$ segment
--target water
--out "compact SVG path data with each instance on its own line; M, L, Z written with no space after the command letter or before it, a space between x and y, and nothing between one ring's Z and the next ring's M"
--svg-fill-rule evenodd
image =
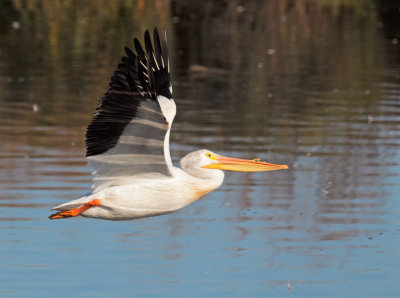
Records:
M1 1L0 6L0 200L0 295L6 297L43 297L56 295L61 297L216 296L241 297L398 297L400 293L398 270L400 263L400 200L399 135L400 117L400 60L399 11L396 3L319 1L269 1L266 5L247 0L242 6L233 1L224 3L177 1L153 2L62 2L45 1L39 6L30 1ZM202 148L237 157L254 158L290 165L290 170L267 173L227 173L223 187L177 213L137 221L113 222L81 218L53 221L47 219L52 206L78 197L90 189L91 177L83 156L85 127L93 114L97 99L106 91L108 80L120 57L124 45L132 45L132 37L155 25L168 29L173 74L174 94L178 110L171 137L171 153L175 164L188 152Z

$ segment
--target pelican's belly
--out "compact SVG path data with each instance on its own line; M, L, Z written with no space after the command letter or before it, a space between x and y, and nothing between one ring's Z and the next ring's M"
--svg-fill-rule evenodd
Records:
M101 202L101 206L92 208L82 213L83 216L117 220L134 219L164 214L178 210L195 201L206 194L207 192L201 191L192 185L186 185L181 183L177 185L174 179L165 179L164 181L144 183L138 184L110 187L89 196L88 200L98 198Z

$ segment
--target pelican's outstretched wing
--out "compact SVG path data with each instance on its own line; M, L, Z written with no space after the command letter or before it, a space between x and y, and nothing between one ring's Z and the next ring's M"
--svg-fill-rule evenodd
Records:
M122 62L118 67L111 79L109 91L100 99L94 116L87 129L86 136L86 156L94 170L93 187L97 189L112 185L120 185L131 182L136 178L151 177L155 175L169 176L172 164L169 151L169 134L176 111L176 107L172 95L166 34L165 29L161 41L158 32L155 27L152 44L149 32L145 31L145 51L135 37L134 42L136 54L125 46L126 57L122 57Z

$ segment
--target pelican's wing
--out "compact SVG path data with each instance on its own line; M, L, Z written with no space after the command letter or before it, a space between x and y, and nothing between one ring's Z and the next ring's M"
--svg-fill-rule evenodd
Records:
M170 168L172 164L169 151L169 134L176 111L176 107L172 98L166 32L164 31L161 42L156 28L155 27L152 44L149 32L145 32L145 53L138 39L134 39L136 54L126 46L125 50L127 57L122 57L122 62L118 67L111 79L109 91L100 99L94 116L86 131L86 153L90 166L94 168L93 188L97 189L112 185L120 185L133 182L135 178L170 176Z

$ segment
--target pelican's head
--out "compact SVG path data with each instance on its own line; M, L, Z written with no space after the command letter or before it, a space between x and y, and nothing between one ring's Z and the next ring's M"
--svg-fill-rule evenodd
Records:
M208 150L204 149L190 153L181 159L181 164L183 169L190 173L200 177L205 175L208 176L205 172L209 169L226 170L235 171L250 172L271 171L283 169L288 169L288 165L280 165L263 162L258 159L249 160L243 159L234 158L223 156Z

